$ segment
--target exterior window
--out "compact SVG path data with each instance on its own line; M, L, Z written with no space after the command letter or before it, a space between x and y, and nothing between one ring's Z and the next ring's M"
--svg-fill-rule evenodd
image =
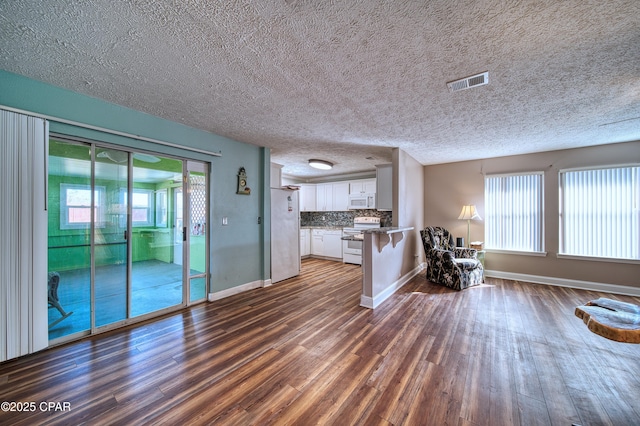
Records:
M136 227L143 226L154 226L155 213L154 212L154 191L152 190L134 188L132 196L132 226ZM121 191L121 200L126 206L127 200L127 191L123 188Z
M155 211L156 217L156 227L167 227L167 223L168 219L167 217L168 207L168 200L167 189L164 189L156 191L156 207Z
M60 229L84 229L89 228L91 221L91 189L90 185L79 185L60 183L60 195L61 199L60 206ZM105 187L97 187L95 189L95 203L93 211L95 223L98 228L104 226L104 211Z
M485 244L486 249L528 252L543 252L543 172L534 172L536 173L488 176L485 179Z
M640 259L640 165L607 168L560 171L560 253L568 255L626 259Z

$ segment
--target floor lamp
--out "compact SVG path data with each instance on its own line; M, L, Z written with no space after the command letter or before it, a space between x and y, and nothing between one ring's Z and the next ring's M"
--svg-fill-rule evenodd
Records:
M470 248L470 220L480 220L482 219L477 212L475 205L464 205L458 219L463 220L467 220L467 242L466 246Z

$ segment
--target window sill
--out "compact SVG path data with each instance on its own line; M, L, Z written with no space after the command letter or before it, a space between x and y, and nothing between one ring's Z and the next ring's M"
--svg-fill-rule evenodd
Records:
M486 252L489 253L503 254L516 255L532 256L541 257L545 257L547 256L547 252L543 252L521 251L510 250L490 249L485 249Z
M612 263L638 264L640 264L640 259L626 259L620 258L600 257L577 255L571 255L558 253L556 256L559 259L567 259L587 261L607 262Z

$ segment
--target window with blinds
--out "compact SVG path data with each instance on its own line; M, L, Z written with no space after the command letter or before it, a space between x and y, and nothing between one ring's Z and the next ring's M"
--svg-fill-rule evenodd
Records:
M544 248L543 239L543 172L538 172L523 174L495 175L485 177L485 247L488 249L527 252L543 252Z
M560 171L560 253L568 255L626 259L640 259L640 165L605 168Z

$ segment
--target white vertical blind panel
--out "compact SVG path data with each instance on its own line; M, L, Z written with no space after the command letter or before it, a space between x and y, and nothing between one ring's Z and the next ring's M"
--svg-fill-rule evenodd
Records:
M561 172L562 208L561 224L562 228L562 253L576 255L630 259L640 259L640 166Z
M3 201L0 205L0 304L0 362L40 350L48 346L47 281L47 255L46 250L47 238L46 185L46 156L47 124L44 120L0 110L0 196Z
M485 232L486 248L507 250L539 252L543 250L543 177L542 173L533 173L535 174L499 176L485 178Z

